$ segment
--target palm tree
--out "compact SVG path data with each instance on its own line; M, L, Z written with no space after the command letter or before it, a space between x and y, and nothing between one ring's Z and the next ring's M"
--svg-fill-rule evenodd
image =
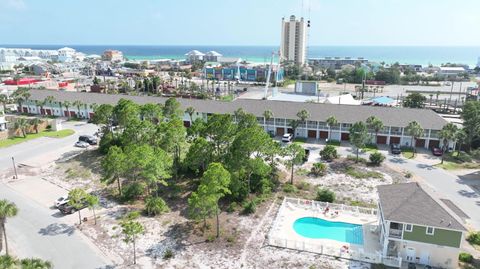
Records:
M263 112L264 124L265 129L267 129L267 121L268 121L273 118L273 112L270 110L266 110Z
M0 268L5 269L11 269L18 268L17 266L19 262L17 259L9 255L1 255L0 258ZM0 242L1 244L1 240Z
M69 108L72 104L68 101L64 101L63 103L63 107L64 106L66 110L67 118L70 118L70 113Z
M329 116L331 117L327 118L326 122L329 128L328 140L329 139L331 138L331 127L338 124L338 122L336 118L334 117L336 116Z
M2 94L0 94L0 103L2 103L4 113L7 109L6 105L9 100L9 99L6 95Z
M193 123L193 115L195 112L195 108L191 107L187 107L185 111L188 115L189 115L191 124Z
M13 203L12 203L7 200L0 200L0 223L4 237L5 245L6 255L9 255L7 237L5 223L6 225L7 218L16 216L18 214L18 210L17 206Z
M14 127L16 130L20 129L24 138L26 138L26 130L29 126L29 123L27 119L22 117L15 119Z
M413 149L413 156L415 156L416 150L416 145L417 139L423 135L424 131L423 129L418 122L414 121L411 121L406 128L406 133L412 137L411 142Z
M458 131L458 127L455 124L451 123L447 123L442 129L439 134L439 136L443 141L442 152L443 152L441 160L442 165L444 161L444 155L450 141L454 141L456 137Z
M25 258L20 261L21 269L50 269L54 267L50 261L46 261L36 258Z
M30 125L34 127L36 133L38 134L38 126L42 123L44 122L40 119L36 117L30 120Z
M44 104L51 106L50 107L51 109L54 102L55 102L55 98L52 96L47 96L44 100Z
M303 109L298 112L297 111L297 116L299 119L299 125L301 124L305 125L307 119L310 115L308 111L304 109ZM306 126L303 127L306 128Z
M43 112L44 108L43 110L45 104L44 101L36 100L35 103L37 107L40 107L39 112L39 114L43 116Z
M27 101L30 97L31 96L28 90L28 88L18 88L12 95L13 99L18 103L20 110L20 112L23 112L23 103Z
M468 137L468 136L464 129L459 129L461 130L458 130L455 136L456 144L457 156L459 156L461 148L462 145L467 141Z
M296 135L296 130L300 124L300 120L291 120L290 123L290 127L292 128L293 136L294 138Z
M375 144L377 144L378 134L384 127L384 125L382 121L376 117L374 116L369 116L371 117L367 118L366 122L369 129L374 131L375 133Z
M81 113L80 112L82 105L83 107L83 102L80 101L80 100L76 100L71 104L77 108L78 115L77 113L76 117L77 115L77 118L79 118Z

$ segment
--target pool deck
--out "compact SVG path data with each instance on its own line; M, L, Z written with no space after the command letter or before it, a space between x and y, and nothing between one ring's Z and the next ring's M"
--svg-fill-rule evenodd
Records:
M380 247L378 232L378 218L376 212L372 210L333 204L328 204L291 198L286 198L282 204L270 230L269 237L269 244L276 246L312 252L355 260L360 260L370 262L375 262L379 255ZM293 227L295 220L306 217L313 217L335 222L342 222L361 225L363 226L363 245L352 244L329 239L314 239L305 237L297 234ZM324 214L326 206L329 208L328 213Z

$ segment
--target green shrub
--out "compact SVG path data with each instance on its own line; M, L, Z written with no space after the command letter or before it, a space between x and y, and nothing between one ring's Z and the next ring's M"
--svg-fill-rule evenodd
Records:
M206 241L209 242L214 242L216 238L216 236L214 235L208 235Z
M331 203L335 201L335 194L333 191L326 189L321 188L319 189L318 189L316 198L315 200L323 202L329 202Z
M254 213L255 213L256 209L256 204L255 200L251 200L251 201L245 203L242 213L248 215Z
M301 137L296 137L292 140L295 142L300 143L305 143L307 140L307 138Z
M338 140L328 140L326 144L328 145L335 146L340 146L341 144L342 143Z
M311 171L310 173L315 176L324 176L326 173L327 169L327 165L323 163L317 162L319 163L314 163L311 169Z
M413 173L409 171L406 171L404 174L404 175L406 178L410 178L413 177Z
M460 162L472 162L472 157L466 153L460 152L460 154L455 156L455 159Z
M468 235L466 240L470 243L476 245L480 245L480 232L473 232Z
M379 179L383 178L383 174L380 173L375 171L361 171L356 169L352 167L346 167L345 172L346 174L350 176L358 179L375 178L379 178Z
M347 155L347 160L358 162L365 164L369 163L368 162L365 158L361 157L360 158L359 156L357 161L357 156L355 155Z
M227 208L226 211L229 213L233 213L236 209L238 205L236 202L232 202Z
M338 158L338 154L336 149L335 147L331 145L326 145L320 152L320 156L322 159L323 160L331 161L332 160Z
M473 256L469 253L461 252L459 255L459 260L462 262L468 263L472 263L473 261Z
M163 199L159 197L148 197L145 202L145 210L148 216L154 216L159 215L166 212L169 212L169 209L167 205Z
M304 181L300 181L295 184L297 185L295 185L297 189L302 190L309 190L311 188L311 184L307 182Z
M297 188L293 185L288 183L283 186L283 191L286 193L293 193L297 192Z
M385 160L385 156L381 153L379 152L375 152L371 154L370 153L369 159L371 164L374 165L378 166L379 165Z
M174 257L174 254L172 250L171 249L167 249L167 251L166 249L163 255L163 259L169 259Z
M371 150L377 150L378 148L377 144L375 144L369 143L365 145L364 148L364 149Z
M122 200L125 201L131 201L138 198L143 194L144 194L146 187L144 183L138 182L134 182L124 186L122 193Z
M472 150L470 153L470 155L473 159L478 160L480 160L480 149L475 149L477 150Z

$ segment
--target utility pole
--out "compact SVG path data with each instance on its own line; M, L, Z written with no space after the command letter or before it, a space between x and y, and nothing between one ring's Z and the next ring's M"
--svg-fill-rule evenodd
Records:
M14 178L14 179L18 179L18 176L15 163L14 157L12 157L12 161L15 175Z

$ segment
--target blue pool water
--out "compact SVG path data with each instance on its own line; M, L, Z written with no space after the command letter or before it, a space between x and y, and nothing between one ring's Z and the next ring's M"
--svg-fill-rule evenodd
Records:
M308 238L317 239L321 238L334 240L348 243L353 244L363 245L363 229L362 225L353 224L341 222L333 222L318 218L312 217L307 217L298 219L294 222L293 227L297 234Z

